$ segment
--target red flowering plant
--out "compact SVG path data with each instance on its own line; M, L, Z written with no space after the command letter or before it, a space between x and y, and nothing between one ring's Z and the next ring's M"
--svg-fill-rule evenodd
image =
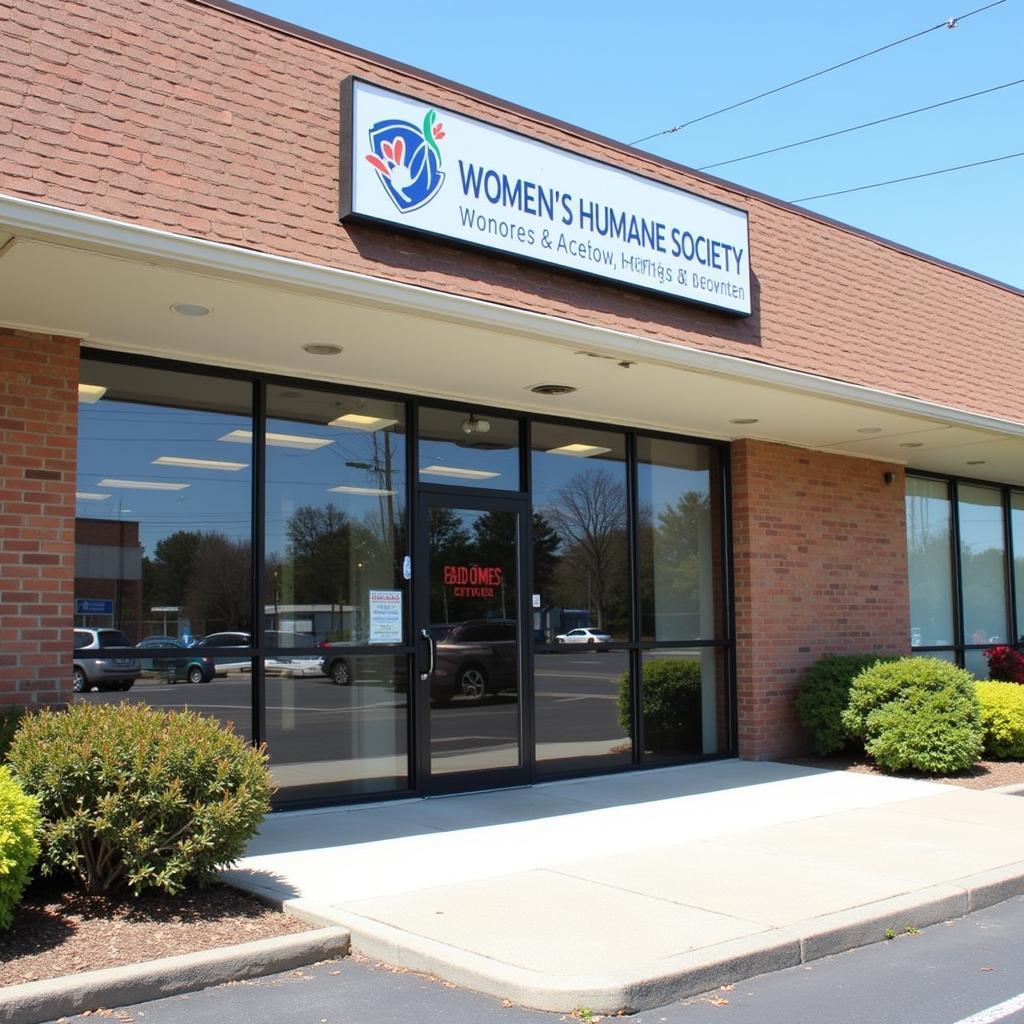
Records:
M985 655L988 661L989 669L989 679L994 680L1024 684L1024 656L1014 648L1003 645L999 645L985 650Z

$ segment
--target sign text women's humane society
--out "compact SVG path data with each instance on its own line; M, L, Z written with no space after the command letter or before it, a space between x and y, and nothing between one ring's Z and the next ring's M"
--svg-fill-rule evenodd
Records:
M476 244L743 314L751 312L747 225L745 212L611 166L348 78L342 85L351 92L350 120L341 133L351 139L351 152L343 155L343 166L351 167L351 180L343 182L342 217L363 216Z

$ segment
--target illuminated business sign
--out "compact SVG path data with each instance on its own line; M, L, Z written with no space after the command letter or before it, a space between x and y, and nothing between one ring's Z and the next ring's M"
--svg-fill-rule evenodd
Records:
M452 588L452 596L460 597L489 598L495 596L495 591L503 584L503 570L499 567L452 565L444 565L442 575L443 584Z
M751 314L749 247L746 212L354 79L342 81L340 219L365 218L493 249L743 315Z

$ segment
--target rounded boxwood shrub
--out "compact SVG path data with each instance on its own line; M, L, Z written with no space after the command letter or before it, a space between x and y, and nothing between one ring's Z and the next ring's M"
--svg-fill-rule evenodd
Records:
M174 895L190 881L207 882L217 868L237 858L267 812L272 788L264 751L255 749L215 720L189 712L166 712L140 704L77 704L62 712L44 711L24 719L9 752L10 765L28 793L38 797L43 818L41 871L45 874L63 870L78 878L90 894L127 887L136 895L149 887Z
M849 706L842 716L844 725L854 735L864 739L866 751L886 770L897 771L910 768L927 773L943 774L964 770L974 763L983 751L978 701L971 674L943 660L923 657L907 657L870 666L857 676L851 688Z
M644 746L647 750L680 753L685 752L700 753L702 748L701 691L701 670L699 662L677 658L661 658L646 661L643 666L642 703ZM619 677L618 720L627 735L631 735L631 710L629 672Z
M14 909L20 901L32 868L39 856L39 845L36 839L42 825L37 801L27 795L11 775L7 768L0 766L0 929L6 929L11 923Z
M801 682L796 702L796 709L801 722L810 734L815 752L820 755L829 755L845 748L855 741L843 724L842 715L848 704L852 682L859 673L880 661L893 661L894 657L875 654L854 654L850 655L831 655L821 658L808 669Z
M1016 683L1004 682L978 682L975 687L979 702L985 753L994 758L1019 760L1024 759L1024 687Z

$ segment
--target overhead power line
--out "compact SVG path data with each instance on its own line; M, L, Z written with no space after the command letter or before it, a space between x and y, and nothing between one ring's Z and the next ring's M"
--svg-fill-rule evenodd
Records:
M802 77L675 126L633 141L629 145L637 145L655 138L677 132L692 125L746 105L766 97L819 77L943 28L952 29L967 18L1005 3L1007 0L994 0L994 2L961 15L936 24L907 36L813 73Z
M931 171L918 174L837 191L789 200L792 203L801 203L813 200L847 194L881 187L893 184L945 174L965 169L999 162L1017 158L1024 157L1024 151L998 157Z
M698 170L707 170L802 146L893 121L920 113L940 108L973 98L981 96L1024 83L1024 78L1014 81L893 115L841 129L813 137L734 158L702 166Z

